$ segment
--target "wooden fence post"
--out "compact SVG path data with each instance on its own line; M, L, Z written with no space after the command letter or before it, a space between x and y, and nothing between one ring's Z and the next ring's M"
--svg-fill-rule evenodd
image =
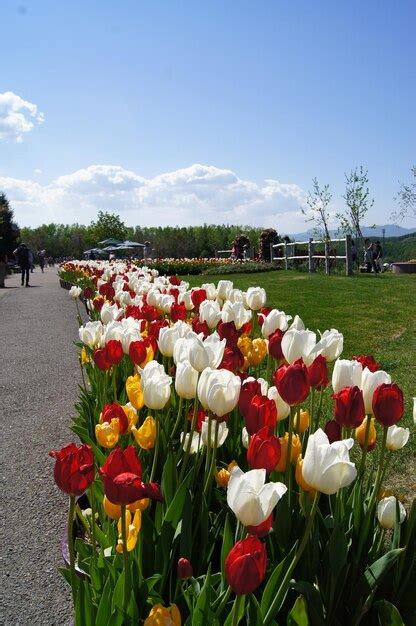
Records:
M315 271L315 266L313 257L314 251L314 247L313 240L314 239L310 238L308 244L308 254L309 272L311 273Z
M285 268L287 271L288 267L288 245L286 241L285 242L284 246L285 264Z
M346 275L350 277L353 273L353 263L352 259L351 242L351 235L347 233L345 240L345 245L346 267Z
M329 255L328 242L329 241L325 240L324 248L325 254L325 272L328 276L330 272L329 261Z

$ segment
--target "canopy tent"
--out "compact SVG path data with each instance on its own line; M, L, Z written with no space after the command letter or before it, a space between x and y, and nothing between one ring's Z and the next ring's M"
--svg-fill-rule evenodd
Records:
M113 238L109 238L99 242L98 241L99 245L112 246L116 246L123 243L122 241Z
M132 247L139 247L143 248L146 246L143 244L127 240L123 242L123 245L126 245Z

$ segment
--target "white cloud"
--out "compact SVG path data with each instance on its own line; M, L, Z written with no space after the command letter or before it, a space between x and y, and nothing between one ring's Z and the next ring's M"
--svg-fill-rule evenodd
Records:
M42 174L42 169L39 168L35 168L34 171L35 174L38 175Z
M32 226L51 221L67 223L78 222L87 223L96 218L97 210L108 210L118 213L128 225L186 225L208 223L228 223L273 226L282 231L295 231L306 226L300 208L305 204L305 193L298 185L283 183L270 178L261 183L242 179L233 171L206 165L196 164L186 168L160 174L149 180L134 172L115 165L93 165L70 174L58 177L46 186L31 180L0 177L0 188L6 192L15 211L15 216L20 225Z
M0 93L0 140L11 141L19 143L23 141L24 133L30 132L35 126L35 124L41 124L44 120L44 115L38 109L37 105L23 99L19 96L11 91Z

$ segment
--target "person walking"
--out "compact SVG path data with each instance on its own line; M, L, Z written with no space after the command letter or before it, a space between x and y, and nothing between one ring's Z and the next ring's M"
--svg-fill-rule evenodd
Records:
M31 266L33 263L33 255L25 243L21 243L14 251L13 253L21 270L21 287L26 283L26 287L30 287L29 282L29 274Z
M39 265L41 269L42 273L44 273L44 270L46 262L46 251L44 250L40 250L39 248L38 253Z
M357 247L354 240L351 240L351 256L353 267L357 266L358 270L359 268L358 258L357 251Z
M381 245L380 241L376 241L375 246L375 264L379 272L383 272L382 260L383 258L383 249Z

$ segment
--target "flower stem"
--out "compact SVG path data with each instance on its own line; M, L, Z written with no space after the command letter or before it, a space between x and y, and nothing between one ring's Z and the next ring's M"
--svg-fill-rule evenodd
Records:
M171 437L173 438L180 423L182 411L183 402L183 398L181 396L179 399L179 403L177 416L175 424L171 433Z
M77 581L75 571L75 551L73 533L73 529L75 510L75 496L71 495L70 498L70 503L68 517L67 535L70 563L70 568L71 584L74 607L75 608L76 601L77 595Z
M377 472L374 486L373 499L375 500L377 496L380 486L382 478L384 471L383 465L386 448L386 444L388 431L388 427L384 425L383 433L382 444Z
M195 431L196 424L198 411L198 402L196 398L195 401L193 415L192 420L191 427L185 451L185 455L183 460L181 469L178 481L178 485L180 485L183 479L186 469L190 454L192 442L193 435Z
M93 485L90 486L89 492L89 496L91 511L92 512L91 519L91 532L92 554L92 558L94 565L96 560L96 536L95 529L96 521L95 516L96 512L95 501L93 491Z
M267 626L275 615L275 613L278 609L286 590L287 585L291 578L294 570L303 553L304 550L308 542L310 533L317 509L320 495L318 490L315 495L309 516L301 542L297 551L290 565L269 609L267 612L263 622L263 626Z
M231 626L237 626L239 622L239 612L241 601L243 597L242 595L237 595L234 602L232 610L232 621Z
M156 433L155 445L154 450L153 459L150 477L150 482L153 482L156 470L157 464L158 455L159 447L160 432L158 416L156 411L155 410L154 419L155 417Z
M358 472L358 476L362 476L363 473L365 468L365 462L368 448L368 444L371 422L371 415L367 413L366 418L366 425L364 443L361 460Z
M116 373L116 369L117 368L113 367L113 373L112 380L113 384L114 402L117 402L117 392Z
M122 530L123 552L124 574L124 582L123 605L123 611L126 612L128 606L130 587L130 575L128 558L127 543L126 520L126 505L121 505L121 520Z

